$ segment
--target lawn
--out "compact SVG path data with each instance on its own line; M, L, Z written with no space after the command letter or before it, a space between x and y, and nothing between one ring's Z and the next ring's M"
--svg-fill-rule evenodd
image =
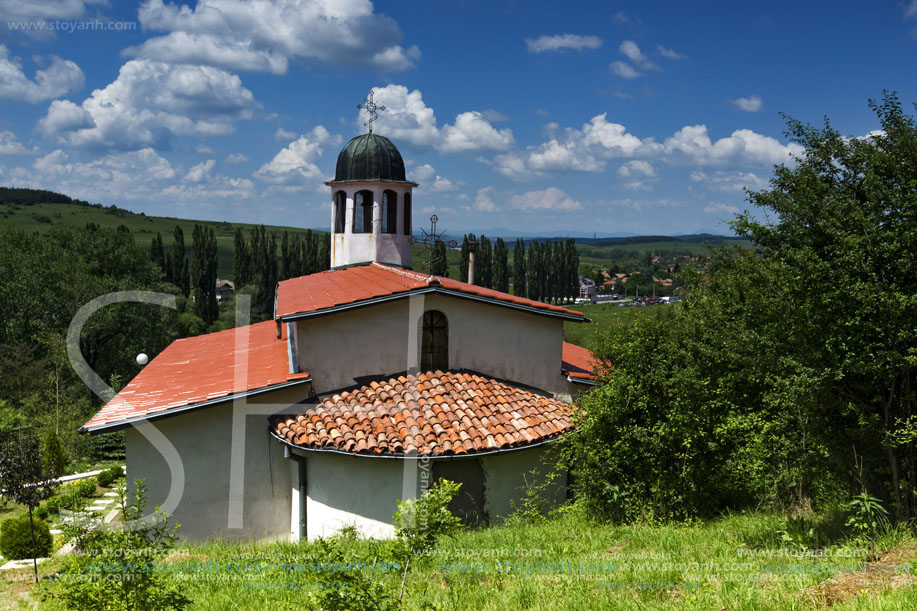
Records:
M917 542L902 529L879 538L875 554L867 544L844 540L841 514L834 512L808 517L802 530L779 513L749 513L690 523L617 525L593 523L573 507L541 523L522 523L471 530L441 541L432 552L415 558L405 586L404 609L503 609L823 609L917 609L917 596L910 564L917 555ZM162 566L192 600L191 609L241 609L310 608L310 593L348 581L357 572L397 597L402 573L389 561L387 542L345 539L333 548L342 554L334 559L316 543L215 543L177 548ZM33 599L39 594L14 575L7 575L7 605L24 595ZM47 577L60 564L56 559L39 567ZM811 529L814 535L805 542L793 538ZM41 590L52 591L54 583L46 579ZM48 600L41 608L59 608Z
M601 303L597 304L571 305L566 307L581 312L593 322L586 323L564 322L564 340L571 343L591 349L595 349L602 334L607 332L610 328L621 325L628 326L641 317L660 315L672 308L682 307L678 304L661 305L638 307L620 307L615 303Z

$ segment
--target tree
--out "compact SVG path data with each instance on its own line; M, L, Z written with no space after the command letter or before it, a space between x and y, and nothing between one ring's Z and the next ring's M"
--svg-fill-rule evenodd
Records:
M35 526L33 511L39 505L40 501L50 495L53 479L59 475L45 462L40 444L30 431L15 433L12 439L7 438L0 449L0 486L5 496L27 507L32 541L34 578L37 584L38 579L36 553Z
M251 256L245 236L241 228L238 228L235 233L234 244L233 274L237 288L241 288L250 283L251 277Z
M819 129L787 117L788 137L804 149L795 166L777 166L770 190L749 194L749 200L772 220L764 222L746 212L733 223L738 233L754 241L764 256L792 271L791 296L793 307L787 321L799 330L805 343L820 348L813 354L803 351L827 389L835 393L837 414L849 428L843 432L865 461L882 461L888 474L886 492L894 502L899 518L915 516L915 498L911 491L917 489L916 439L901 434L917 415L915 368L917 312L917 183L917 126L912 116L905 114L896 94L885 92L881 100L869 100L869 108L877 115L881 129L865 138L845 138L827 122ZM873 462L872 471L881 469Z
M508 251L502 238L497 237L493 252L493 289L503 292L508 292L509 288Z
M170 282L181 289L183 295L187 296L190 291L190 279L189 266L185 254L185 248L184 235L181 226L176 225L173 234L174 242L170 253L171 263L170 262L171 275Z
M218 307L216 297L217 263L217 246L214 232L212 228L195 224L193 233L191 281L194 287L194 311L208 326L216 320L218 313Z
M163 241L161 234L157 232L156 236L151 243L151 261L159 267L160 269L165 270L165 258Z
M493 284L493 263L492 246L490 241L486 236L482 235L476 248L475 263L475 284L487 288L492 288Z
M446 245L441 239L436 238L431 255L431 274L438 276L448 277L448 263Z
M468 271L470 247L469 237L466 233L463 238L461 249L460 268L459 267L460 281L464 282L468 282Z
M513 293L516 295L526 297L526 273L525 246L523 241L520 237L516 242L514 249L513 270Z

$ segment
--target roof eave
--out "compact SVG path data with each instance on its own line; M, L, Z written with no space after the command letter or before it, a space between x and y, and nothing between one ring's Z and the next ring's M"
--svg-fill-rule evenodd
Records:
M571 430L554 437L544 439L531 443L506 448L457 454L401 454L384 452L377 454L349 452L335 448L320 448L297 445L277 435L274 430L270 429L270 435L286 446L304 452L334 454L350 456L358 458L408 460L447 460L470 459L531 449L562 440L568 435L577 431Z

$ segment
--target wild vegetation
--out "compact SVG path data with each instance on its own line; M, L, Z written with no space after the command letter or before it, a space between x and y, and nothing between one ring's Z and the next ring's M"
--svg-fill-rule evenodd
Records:
M417 531L404 519L396 542L361 540L352 532L311 543L210 543L167 554L168 545L157 547L161 592L180 590L194 608L258 608L309 605L328 609L390 606L410 609L779 608L917 608L917 594L909 563L917 554L912 525L917 513L917 378L917 125L893 93L869 104L883 128L865 138L842 137L829 123L817 128L788 118L788 136L806 151L791 165L776 167L770 190L748 194L755 211L737 216L732 226L748 243L721 245L709 251L703 269L681 271L685 302L665 308L588 307L587 314L606 326L601 334L584 325L566 336L592 347L599 360L599 385L577 398L580 431L566 442L567 466L572 469L576 501L547 517L525 506L503 526L454 533L448 513L436 512L447 501L448 484L426 500L442 531ZM0 302L0 355L3 365L0 416L7 428L28 422L60 432L62 450L77 458L91 454L92 446L67 434L95 408L66 365L63 336L76 307L104 291L156 287L184 298L188 291L165 280L162 269L126 230L91 228L83 234L52 227L41 237L8 228L0 240ZM81 340L83 352L114 387L134 372L133 353L162 346L180 333L203 329L203 319L191 311L117 306L91 320ZM484 258L494 285L493 261L502 271L504 255L493 248ZM444 260L450 273L461 271L461 251L448 251ZM55 583L48 584L48 606L63 605ZM45 576L65 568L63 560L39 566ZM507 252L505 266L508 272L522 259ZM396 519L408 518L418 507L405 505ZM274 253L267 232L258 250Z

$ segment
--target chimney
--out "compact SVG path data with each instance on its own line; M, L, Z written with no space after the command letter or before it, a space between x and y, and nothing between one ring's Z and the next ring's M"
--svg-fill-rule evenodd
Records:
M469 251L468 270L468 284L474 284L475 266L475 254L473 249Z

